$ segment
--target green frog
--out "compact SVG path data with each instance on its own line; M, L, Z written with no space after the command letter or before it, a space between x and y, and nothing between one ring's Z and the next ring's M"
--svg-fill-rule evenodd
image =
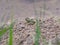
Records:
M26 22L30 25L34 25L35 24L35 20L32 18L27 18L29 17L25 18Z

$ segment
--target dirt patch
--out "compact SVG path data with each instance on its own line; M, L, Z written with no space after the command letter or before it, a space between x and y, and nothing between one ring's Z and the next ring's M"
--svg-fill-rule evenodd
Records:
M13 34L13 45L34 45L34 40L35 36L36 32L35 34L36 24L30 25L32 24L28 24L25 20L23 21L17 21L19 22L14 25ZM40 26L41 30L41 37L39 41L40 44L43 45L44 45L44 41L42 40L46 40L45 41L48 45L50 39L53 45L57 45L56 40L57 39L59 39L60 41L60 23L58 19L56 21L54 17L52 17L50 18L43 20L39 19ZM9 31L3 36L2 37L2 41L1 39L0 45L6 45L7 43L8 37L10 36L7 35ZM35 23L36 23L36 22L35 21Z

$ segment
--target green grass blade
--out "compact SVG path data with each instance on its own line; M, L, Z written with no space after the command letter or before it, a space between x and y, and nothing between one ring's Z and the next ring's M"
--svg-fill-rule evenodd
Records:
M10 35L9 40L9 45L13 45L13 32L11 28L10 30L9 34L10 32L9 37Z
M0 37L4 35L8 30L10 31L9 34L10 38L9 36L9 40L8 45L12 45L13 43L13 23L11 23L10 26L2 28L0 31Z
M3 28L0 32L0 37L5 34L6 31L7 33L8 28L4 27L6 28Z
M13 27L14 26L12 26L14 22L9 25L11 26L0 28L0 37L4 35L9 29Z
M13 45L13 23L10 25L9 32L10 30L9 35L9 40L8 45Z
M36 20L36 31L35 42L34 44L37 45L39 45L39 40L41 35L41 31L39 30L41 30L39 26L39 22L37 18Z

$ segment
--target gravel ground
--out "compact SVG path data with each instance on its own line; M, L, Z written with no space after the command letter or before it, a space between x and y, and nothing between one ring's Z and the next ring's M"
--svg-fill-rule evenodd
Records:
M14 30L13 35L13 45L34 45L34 38L36 33L35 32L35 23L34 25L28 24L25 20L23 21L17 21L19 22L14 25L14 29L13 32ZM60 42L60 24L59 20L55 20L54 17L52 17L44 20L40 20L40 24L41 32L41 39L39 41L40 44L43 45L44 45L43 39L44 40L45 38L46 41L44 42L49 43L50 39L53 45L57 45L56 40L57 38ZM3 35L1 42L0 41L0 45L6 45L7 43L8 37L10 37L6 34L10 34L8 32L10 31L8 31L5 35L4 33L4 37Z

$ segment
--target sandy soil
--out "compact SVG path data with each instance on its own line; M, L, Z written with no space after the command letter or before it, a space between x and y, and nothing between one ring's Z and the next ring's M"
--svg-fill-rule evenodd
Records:
M35 29L35 24L33 25L30 24L30 25L25 21L17 21L19 22L14 25L14 29L13 32L14 30L13 35L13 45L34 45L34 40L36 32L35 31L36 27ZM60 24L59 19L55 20L52 16L51 18L43 20L40 20L40 24L41 32L41 37L39 41L40 44L43 45L44 45L44 41L43 40L45 39L47 44L48 44L50 40L51 40L51 41L53 45L57 45L56 41L57 43L56 39L58 39L59 42L60 40ZM0 41L0 45L6 45L8 40L8 37L10 37L6 34L9 34L9 30L2 38L1 43Z

